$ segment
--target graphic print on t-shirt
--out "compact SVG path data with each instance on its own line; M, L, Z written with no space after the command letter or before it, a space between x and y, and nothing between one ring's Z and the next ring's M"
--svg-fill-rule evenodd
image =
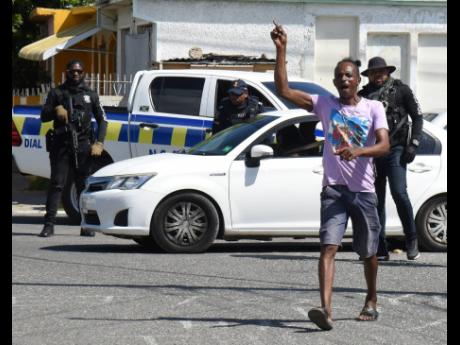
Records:
M330 116L330 122L327 137L332 146L334 152L344 147L363 147L367 140L369 129L369 120L354 116L345 116L335 109L332 109Z

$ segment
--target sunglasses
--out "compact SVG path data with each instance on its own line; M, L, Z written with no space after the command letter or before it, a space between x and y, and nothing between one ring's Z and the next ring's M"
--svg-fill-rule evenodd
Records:
M79 75L83 74L84 71L83 70L79 70L75 69L73 70L68 70L68 72L72 75L76 73L80 74Z

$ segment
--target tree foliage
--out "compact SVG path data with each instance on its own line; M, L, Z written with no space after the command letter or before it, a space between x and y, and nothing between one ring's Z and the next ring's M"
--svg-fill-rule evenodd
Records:
M52 77L46 73L42 67L40 67L39 62L27 60L18 57L18 53L21 48L40 39L40 32L39 23L29 21L29 17L34 8L38 7L49 8L69 8L94 4L96 0L12 0L12 36L13 40L12 59L12 88L19 88L37 87L42 83L49 83Z

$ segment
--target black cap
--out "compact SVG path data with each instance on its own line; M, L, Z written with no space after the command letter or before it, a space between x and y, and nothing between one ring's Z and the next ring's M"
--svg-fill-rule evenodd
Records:
M367 77L369 71L380 69L387 69L391 75L396 69L396 67L387 65L385 60L378 56L370 59L368 63L368 68L360 74Z
M228 93L233 93L237 95L241 95L243 92L247 92L248 90L247 84L242 80L240 79L232 82L231 87L232 88L228 89Z

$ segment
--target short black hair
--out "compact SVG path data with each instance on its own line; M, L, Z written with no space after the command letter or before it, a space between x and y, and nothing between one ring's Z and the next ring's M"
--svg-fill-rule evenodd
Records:
M78 64L83 68L81 69L84 69L84 65L82 61L77 59L73 59L69 61L66 66L66 69L70 69L73 65Z
M360 75L359 71L359 67L361 67L361 61L358 59L356 59L356 60L350 57L345 57L347 58L344 58L338 62L334 70L334 76L336 75L339 65L346 62L346 63L350 63L354 65L358 76Z

